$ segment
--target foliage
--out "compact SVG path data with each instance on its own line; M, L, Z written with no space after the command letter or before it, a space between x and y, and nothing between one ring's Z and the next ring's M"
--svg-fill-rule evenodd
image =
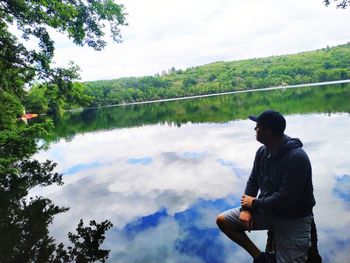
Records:
M77 107L86 106L91 103L92 97L85 93L85 87L82 83L74 81L74 75L69 81L60 79L61 83L56 83L56 82L41 84L36 85L31 88L29 93L25 96L23 101L27 111L31 112L40 113L48 113L52 114L59 113L63 109L69 109L73 107ZM66 91L62 92L63 88ZM65 69L61 70L70 71Z
M112 225L109 221L105 221L98 225L94 220L90 222L89 227L83 227L83 220L80 220L77 229L77 234L69 233L69 237L70 241L74 244L74 247L68 247L70 255L73 255L73 262L94 262L101 259L103 263L108 258L109 250L104 250L99 248L105 238L105 231L112 227Z
M30 91L27 95L24 100L24 104L26 105L26 110L30 112L41 113L45 113L49 111L49 100L47 96L46 95L46 91L47 89L38 85L37 86L33 86Z
M89 96L84 93L85 89L84 85L75 81L79 76L77 72L80 68L71 63L69 68L61 68L54 70L53 75L53 80L50 81L44 84L39 85L39 89L40 88L44 90L44 95L48 102L48 113L55 113L60 112L60 110L76 106L86 106L91 100L90 96ZM29 92L29 96L31 95Z
M14 1L0 0L0 215L0 262L85 262L106 261L109 251L100 249L105 232L113 225L107 221L100 223L91 220L89 227L84 227L83 222L78 223L77 234L68 233L72 246L66 248L62 243L58 244L49 234L48 227L56 214L66 211L67 208L55 206L48 198L37 196L28 197L29 191L36 187L43 187L53 184L62 185L62 175L54 171L56 164L48 160L43 162L31 158L40 149L41 139L49 137L52 126L50 122L28 126L17 122L24 111L24 103L31 110L41 112L56 112L71 105L80 106L90 103L90 97L84 93L84 85L75 81L79 78L78 67L72 64L65 68L52 68L51 64L54 53L54 43L49 33L52 29L67 35L77 45L86 45L98 50L102 49L106 44L104 28L108 22L112 37L117 42L121 42L119 27L126 24L122 5L115 4L112 0L84 0L18 0ZM35 49L27 48L25 42L34 38L39 43ZM26 88L35 83L35 86L27 97ZM20 41L14 34L21 34Z
M290 55L268 57L228 62L218 62L181 71L173 70L162 76L152 76L136 78L127 78L89 82L85 83L87 87L86 93L93 98L92 106L98 106L160 99L225 92L249 89L254 89L277 86L348 79L350 76L350 43L333 47L329 47L319 50Z
M104 48L106 44L104 29L107 21L110 28L112 38L117 42L121 41L119 26L125 24L125 15L123 11L123 6L116 4L111 0L98 1L94 0L87 1L77 0L72 1L66 0L38 1L34 0L26 1L22 0L12 1L0 0L0 33L1 37L0 44L0 69L1 81L0 88L8 92L13 92L15 96L22 100L25 93L23 88L24 84L29 83L35 78L54 86L51 90L51 96L62 96L73 99L73 104L80 103L81 95L77 96L76 91L70 83L78 78L77 67L73 65L66 69L62 68L51 68L51 64L54 53L54 43L49 34L49 27L67 35L77 45L86 45L98 50ZM15 25L21 34L24 41L34 37L38 39L38 48L29 51L9 30L9 24L13 29ZM85 105L84 97L80 104ZM54 105L52 111L58 110ZM78 90L83 91L82 86ZM67 103L71 103L68 99Z
M0 90L0 131L4 129L5 127L12 128L16 127L17 117L19 117L23 112L23 107L16 96L4 90Z
M338 8L345 8L350 5L350 1L348 0L333 0L333 2L335 2ZM328 0L324 0L324 2L326 6L330 5L330 2L332 1Z

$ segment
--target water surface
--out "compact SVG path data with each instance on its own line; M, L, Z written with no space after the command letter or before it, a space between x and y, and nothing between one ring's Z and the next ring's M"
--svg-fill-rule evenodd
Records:
M254 123L246 119L249 114L256 114L267 108L277 109L286 115L287 125L286 134L301 139L313 165L313 179L317 204L314 210L319 238L319 250L325 262L350 262L350 154L350 139L348 135L350 130L350 85L336 85L325 87L263 92L252 94L240 94L185 101L102 109L93 111L69 113L56 121L57 128L49 149L34 156L40 160L51 159L58 163L57 170L64 174L64 187L54 186L36 189L32 194L41 194L49 197L58 205L71 207L69 211L56 217L51 228L52 234L60 241L66 240L66 232L74 230L80 218L87 222L91 219L102 220L109 219L115 226L108 233L105 247L111 249L109 262L251 262L249 256L218 231L215 222L216 215L229 208L237 206L249 175L255 152L260 145L255 139ZM249 234L263 250L266 240L266 231L261 231Z

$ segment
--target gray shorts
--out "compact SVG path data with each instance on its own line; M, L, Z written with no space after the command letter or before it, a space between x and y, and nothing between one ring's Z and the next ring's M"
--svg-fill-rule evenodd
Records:
M311 231L312 215L300 218L281 218L272 216L265 214L260 210L255 210L253 213L253 222L251 230L264 230L273 229L275 235L277 263L305 263L307 259L307 254L311 244ZM245 226L240 223L239 216L240 213L239 208L233 208L222 213L226 222L230 224L237 231L241 231L243 232L248 230Z

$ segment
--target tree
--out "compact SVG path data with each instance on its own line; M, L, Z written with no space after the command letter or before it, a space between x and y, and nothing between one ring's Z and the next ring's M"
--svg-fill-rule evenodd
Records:
M338 8L345 8L350 5L350 0L333 0L333 2L335 2ZM330 5L330 2L332 1L328 0L324 0L324 2L326 6Z
M51 29L64 33L76 44L81 46L86 45L100 51L106 44L104 28L108 22L113 41L121 42L119 26L126 25L123 6L115 3L111 0L12 0L0 0L0 215L0 262L85 262L106 261L109 251L100 249L105 233L112 225L109 221L98 223L91 221L89 227L84 227L83 222L78 223L77 234L68 233L68 238L74 244L66 248L61 244L56 244L55 239L49 236L48 226L56 215L69 209L54 205L51 200L41 197L26 198L29 190L37 186L44 187L53 184L62 185L62 176L54 171L56 164L51 161L40 162L30 158L38 149L38 141L50 135L51 122L28 126L17 124L17 120L23 112L25 99L33 107L43 111L49 108L56 110L68 104L85 104L90 98L83 93L84 87L75 81L79 78L77 66L72 64L67 68L53 68L51 64L54 53L54 44L49 33ZM31 38L38 40L38 48L28 49L24 43ZM31 96L27 97L25 87L37 83ZM12 31L15 26L21 34L21 43Z
M35 78L50 84L57 85L57 94L65 94L69 98L72 89L69 84L80 76L77 73L78 68L73 66L67 69L57 68L51 68L51 62L54 55L54 45L49 33L49 28L52 28L67 35L76 44L81 46L86 45L98 50L104 48L107 42L104 38L105 33L103 30L108 22L110 28L112 39L120 43L121 40L119 25L126 25L125 20L125 15L122 5L115 4L112 0L105 0L101 1L93 0L86 1L78 0L53 0L49 1L41 0L31 0L27 1L21 0L12 1L0 0L0 32L1 36L0 45L0 70L2 81L1 88L16 93L16 96L22 99L24 94L23 89L23 85L30 82ZM8 29L9 25L17 26L18 30L22 33L22 37L24 41L32 37L37 38L38 42L38 49L28 50L23 44L19 43L17 39Z
M49 100L45 95L46 88L42 88L38 85L36 85L31 88L29 93L27 95L24 100L24 104L26 105L26 110L30 112L40 113L44 113L48 112L49 108Z
M186 88L190 88L188 87L193 86L197 84L198 82L195 78L191 77L189 77L183 80L183 86Z
M4 129L6 127L10 129L12 129L16 127L17 119L23 112L23 107L16 96L4 90L0 90L0 131Z

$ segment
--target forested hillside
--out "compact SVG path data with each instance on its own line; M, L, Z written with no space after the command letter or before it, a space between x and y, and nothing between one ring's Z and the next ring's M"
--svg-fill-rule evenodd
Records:
M92 97L91 106L98 106L130 102L162 99L167 98L223 92L238 90L262 88L266 87L326 81L347 79L350 78L350 43L333 47L327 47L320 50L312 51L289 55L275 56L228 62L219 62L191 68L184 70L178 70L171 68L166 74L151 76L123 78L119 79L95 81L86 83L86 94Z

